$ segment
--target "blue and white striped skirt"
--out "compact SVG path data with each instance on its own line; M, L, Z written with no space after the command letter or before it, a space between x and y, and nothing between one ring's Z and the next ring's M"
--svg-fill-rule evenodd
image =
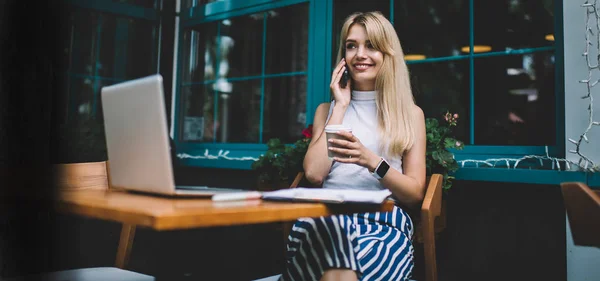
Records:
M302 218L295 223L290 234L287 248L286 267L281 279L285 281L319 280L326 269L334 268L350 269L355 271L360 280L406 280L410 277L413 267L413 248L412 244L413 224L408 214L399 207L395 206L392 212L373 212L315 218Z

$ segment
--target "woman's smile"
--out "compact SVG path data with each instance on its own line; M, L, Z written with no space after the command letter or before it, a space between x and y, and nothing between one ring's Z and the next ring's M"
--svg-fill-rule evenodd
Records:
M358 64L354 64L354 68L359 71L365 71L369 69L369 68L373 66L372 64L367 64L362 63Z

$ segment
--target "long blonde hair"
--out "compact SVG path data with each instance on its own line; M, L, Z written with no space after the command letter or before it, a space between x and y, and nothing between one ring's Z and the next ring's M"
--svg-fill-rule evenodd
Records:
M374 48L383 53L383 62L376 77L375 88L377 92L376 101L378 124L378 130L380 139L381 151L391 156L401 156L405 151L410 149L415 142L414 119L412 112L415 103L410 84L408 69L404 59L404 54L399 39L393 26L379 11L373 12L355 13L347 17L341 30L340 43L338 50L337 61L341 61L343 49L350 29L354 24L361 24L366 30L367 36Z

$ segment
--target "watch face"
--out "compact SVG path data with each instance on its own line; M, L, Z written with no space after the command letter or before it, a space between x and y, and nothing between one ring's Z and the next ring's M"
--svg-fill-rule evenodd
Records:
M390 167L387 161L382 161L380 165L379 166L376 171L377 175L381 178L383 178L389 169Z

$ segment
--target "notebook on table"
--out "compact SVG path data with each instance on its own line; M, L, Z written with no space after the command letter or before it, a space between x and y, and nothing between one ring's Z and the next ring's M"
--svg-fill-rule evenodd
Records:
M359 190L353 189L309 188L298 187L297 188L277 190L278 191L262 192L262 200L284 201L305 202L316 202L340 204L345 203L379 204L383 203L391 196L391 192L387 189L381 190Z

